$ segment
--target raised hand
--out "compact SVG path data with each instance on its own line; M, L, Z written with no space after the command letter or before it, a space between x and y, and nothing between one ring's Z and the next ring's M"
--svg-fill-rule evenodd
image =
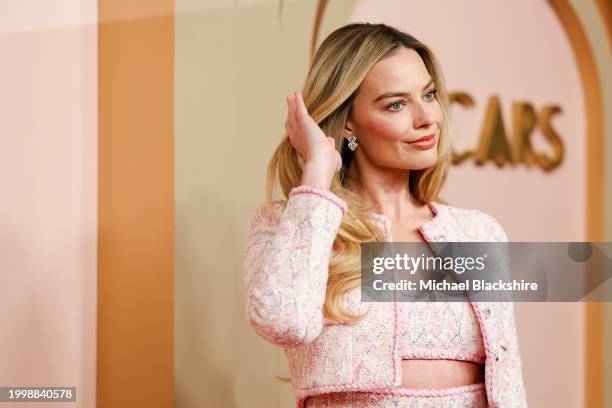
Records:
M328 189L335 172L339 171L342 165L341 156L336 148L334 139L326 135L308 113L300 92L295 92L287 97L288 111L285 127L288 136L292 145L304 161L305 167L302 184L316 185Z

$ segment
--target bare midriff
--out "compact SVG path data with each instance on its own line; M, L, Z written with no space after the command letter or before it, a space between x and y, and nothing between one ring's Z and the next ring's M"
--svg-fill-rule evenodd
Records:
M401 387L411 389L436 388L443 388L460 386L484 382L484 365L473 362L448 359L404 359L402 362L402 382Z

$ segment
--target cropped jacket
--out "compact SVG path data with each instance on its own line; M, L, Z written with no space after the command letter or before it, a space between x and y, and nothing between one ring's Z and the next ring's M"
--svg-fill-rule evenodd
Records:
M358 314L368 311L365 318L353 324L325 320L322 311L327 286L329 261L334 252L332 248L342 219L347 209L346 202L330 191L308 186L299 186L292 189L286 201L273 201L273 214L265 204L258 207L248 221L244 254L243 283L246 319L253 329L266 340L283 347L288 361L298 408L303 408L305 399L309 396L330 392L400 388L402 376L401 358L398 345L398 308L396 302L361 302L359 286L344 294L342 301L348 312ZM527 407L513 305L513 302L482 302L469 299L479 322L485 348L485 387L489 406L498 408ZM435 217L418 228L428 244L439 242L508 242L502 226L491 216L479 210L462 208L431 202L429 207L435 212ZM392 242L390 221L383 214L372 214L374 222L383 230L387 241Z

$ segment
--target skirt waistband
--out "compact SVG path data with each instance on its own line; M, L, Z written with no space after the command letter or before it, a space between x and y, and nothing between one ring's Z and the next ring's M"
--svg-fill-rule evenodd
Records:
M400 388L387 390L338 392L324 394L308 397L305 402L305 408L386 408L390 407L399 408L487 408L487 398L484 382L462 386L443 388L411 389Z
M368 391L368 393L384 394L406 396L424 397L431 396L448 396L485 390L485 383L482 382L460 386L441 388L410 389L404 388L399 388L377 391Z

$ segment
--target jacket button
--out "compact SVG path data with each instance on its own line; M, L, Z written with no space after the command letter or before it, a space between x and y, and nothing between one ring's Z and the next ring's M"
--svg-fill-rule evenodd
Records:
M490 317L491 313L491 310L488 308L484 309L485 318L486 317Z
M498 362L500 358L499 354L496 354L495 357L495 361Z

